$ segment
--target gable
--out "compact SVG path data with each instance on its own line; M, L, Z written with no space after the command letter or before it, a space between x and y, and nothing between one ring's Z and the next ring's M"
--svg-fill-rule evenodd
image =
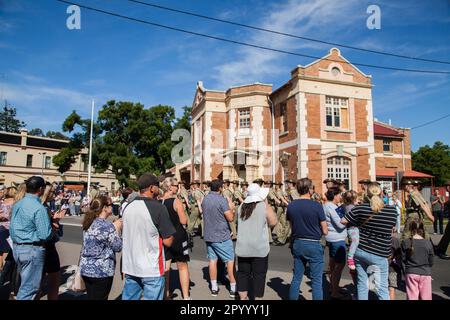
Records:
M301 68L302 72L302 75L312 77L333 81L348 82L370 85L371 83L371 76L365 74L341 55L339 49L335 48L331 48L329 54L320 59L313 62Z

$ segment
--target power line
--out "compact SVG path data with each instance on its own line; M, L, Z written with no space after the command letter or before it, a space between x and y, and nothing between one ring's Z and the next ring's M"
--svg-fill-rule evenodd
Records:
M292 55L320 60L350 64L349 62L335 60L326 58L303 54L267 47L249 43L232 40L220 37L196 32L184 29L169 26L135 18L104 10L91 7L65 0L54 0L56 1L72 5L76 5L85 9L128 20L171 30L202 37L221 41L264 50ZM423 70L415 69L398 68L396 67L381 66L354 62L353 65L379 69L408 72L432 74L450 74L450 71Z
M411 128L410 130L412 130L426 126L433 123L437 122L446 118L450 117L450 114L446 114L448 115L445 115L436 119L430 121L417 126Z
M450 64L450 62L446 61L431 59L422 58L402 55L383 51L367 49L364 48L347 45L306 37L269 29L245 24L236 22L213 17L199 14L194 12L184 11L185 10L176 9L152 3L135 0L127 0L127 1L164 10L170 11L183 14L214 21L237 26L246 28L270 33L284 36L299 39L330 45L336 46L344 48L366 52L383 55L406 59L415 60L434 63L445 64Z

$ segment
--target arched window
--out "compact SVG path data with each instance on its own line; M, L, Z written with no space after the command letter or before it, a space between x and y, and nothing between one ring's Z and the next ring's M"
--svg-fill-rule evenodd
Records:
M343 157L339 157L331 157L327 159L327 177L338 180L344 181L348 190L350 186L351 168L350 159Z

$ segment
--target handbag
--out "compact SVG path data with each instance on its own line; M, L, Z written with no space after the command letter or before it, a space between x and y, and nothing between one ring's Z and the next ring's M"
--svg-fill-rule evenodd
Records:
M86 291L86 287L83 279L81 275L81 270L80 265L81 257L83 250L83 245L80 252L80 254L78 264L75 273L67 280L66 285L66 287L70 290L74 292L82 292Z

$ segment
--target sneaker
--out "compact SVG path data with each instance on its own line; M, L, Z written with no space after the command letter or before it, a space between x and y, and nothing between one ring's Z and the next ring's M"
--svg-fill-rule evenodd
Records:
M355 262L353 258L348 258L347 261L348 268L351 270L355 270L356 269Z
M216 297L217 297L219 293L219 289L215 289L217 290L211 290L211 296Z
M230 290L229 293L230 298L235 299L236 299L238 295L237 292L233 291Z

